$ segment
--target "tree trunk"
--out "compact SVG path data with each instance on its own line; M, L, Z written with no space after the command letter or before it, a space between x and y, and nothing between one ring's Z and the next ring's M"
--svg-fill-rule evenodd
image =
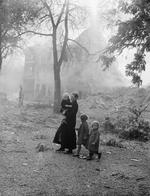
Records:
M0 70L1 72L2 64L2 29L1 22L2 16L1 18L2 8L2 2L4 1L0 0Z
M1 47L1 43L0 46L0 70L1 72L2 64L2 60Z
M1 42L2 44L1 35L1 24L0 27L0 70L1 72L2 64L2 45Z
M53 41L53 54L54 72L54 105L54 112L57 113L60 111L61 95L61 87L60 70L62 69L60 69L63 62L64 56L66 49L68 38L68 16L69 6L69 2L68 0L64 2L66 7L65 14L65 22L64 20L65 34L63 44L61 51L60 57L58 60L58 56L57 39L57 30L59 23L60 25L60 21L59 19L57 24L56 22L56 26L53 19L52 17L53 33L52 39ZM60 20L61 18L62 13L63 15L64 9L65 7L63 7L60 16Z
M58 62L57 44L57 33L56 28L53 28L53 39L52 37L53 41L53 62L54 68L53 66L54 72L54 106L53 110L56 114L57 113L60 111L61 95L61 87L60 72L60 66Z
M55 66L54 64L54 112L57 113L60 111L61 96L61 87L60 72L60 68L58 71L57 67L58 65Z

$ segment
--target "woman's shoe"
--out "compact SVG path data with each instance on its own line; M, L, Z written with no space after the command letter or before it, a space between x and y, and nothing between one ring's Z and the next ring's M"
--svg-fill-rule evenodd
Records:
M56 152L61 152L65 151L65 149L61 147L62 148L57 149Z
M72 150L69 150L64 153L66 154L72 154Z

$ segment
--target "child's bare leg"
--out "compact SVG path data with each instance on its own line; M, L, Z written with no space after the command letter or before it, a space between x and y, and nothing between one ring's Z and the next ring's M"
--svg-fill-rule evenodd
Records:
M78 157L79 157L79 156L81 149L81 145L78 145L76 154L72 155Z
M81 149L81 145L78 145L77 154L78 156L80 153Z
M89 157L88 155L87 160L92 160L92 158L94 154L93 152L89 152Z

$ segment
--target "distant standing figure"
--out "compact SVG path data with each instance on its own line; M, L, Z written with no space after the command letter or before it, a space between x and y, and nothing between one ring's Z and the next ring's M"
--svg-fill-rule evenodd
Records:
M90 132L88 145L89 155L87 158L87 160L92 160L93 155L96 154L98 155L98 159L102 158L101 157L101 153L97 150L99 150L99 141L100 137L99 128L99 122L97 121L93 121L92 126L91 132Z
M86 148L87 148L89 135L89 129L87 121L88 117L86 114L82 114L80 117L81 121L81 124L78 130L78 137L77 144L78 146L76 154L74 154L74 156L79 157L81 149L81 146L84 145L85 147Z
M22 107L23 105L24 95L23 91L23 87L21 86L20 85L19 94L19 104L18 102L19 107Z

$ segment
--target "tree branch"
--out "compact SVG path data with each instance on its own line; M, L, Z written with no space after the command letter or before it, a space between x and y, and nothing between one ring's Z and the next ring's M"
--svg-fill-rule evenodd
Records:
M2 36L2 40L3 39L7 33L8 31L8 29L6 29L4 33L3 32L1 38Z
M71 57L73 58L73 55L70 49L68 44L67 43L67 48L69 52Z
M43 4L47 9L48 10L50 19L51 19L52 25L54 28L56 26L54 20L51 10L49 6L45 0L41 0L41 1Z
M59 66L61 66L63 61L64 56L66 51L66 48L68 40L68 20L69 6L69 0L65 1L66 6L65 19L64 25L65 27L65 34L62 48L60 57L58 62Z
M68 38L68 41L71 41L75 43L81 48L89 55L90 55L90 53L87 48L83 46L78 42L75 40Z
M50 17L48 16L50 15L46 14L38 19L42 20L46 18L46 17Z
M6 58L9 52L9 49L12 47L9 45L4 47L3 46L1 53L2 53L2 57L3 59Z
M60 14L56 23L56 28L58 26L61 20L62 16L63 15L66 4L66 0L65 1L62 7Z
M49 34L43 33L32 31L27 31L23 32L17 35L16 37L18 37L28 33L32 33L37 35L46 36L53 36L53 34Z

